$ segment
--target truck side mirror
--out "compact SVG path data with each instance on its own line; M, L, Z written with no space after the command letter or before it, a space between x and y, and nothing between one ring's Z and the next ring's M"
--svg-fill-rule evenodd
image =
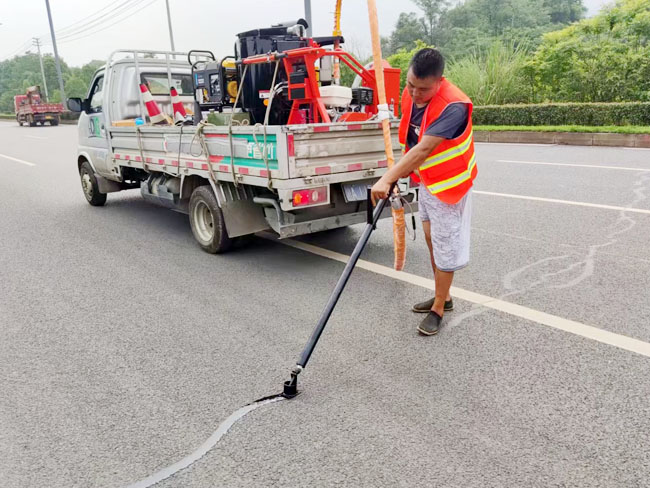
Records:
M81 99L82 98L68 98L67 101L67 107L71 112L75 112L78 113L83 111L84 109L83 105L84 105Z

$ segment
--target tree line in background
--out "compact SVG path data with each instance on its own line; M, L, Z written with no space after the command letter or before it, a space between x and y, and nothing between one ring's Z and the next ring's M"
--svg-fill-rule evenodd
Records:
M383 52L393 66L401 68L403 85L410 59L417 50L425 46L437 46L447 58L446 76L461 87L473 100L476 105L519 103L650 101L650 0L620 0L602 9L594 18L584 19L585 9L581 0L460 0L453 4L448 0L412 0L421 10L421 14L402 12L391 35L382 39ZM0 63L0 112L13 113L13 96L24 92L27 87L43 83L37 54L28 53ZM70 97L84 97L94 72L104 62L92 61L79 68L61 64L66 93ZM44 55L44 68L51 101L61 101L53 55ZM351 84L354 75L347 67L343 67L342 75L344 84Z
M26 88L35 85L41 86L41 90L44 94L42 78L38 54L29 53L0 62L0 113L14 113L13 99L15 95L25 93ZM80 67L70 67L61 59L61 67L65 90L68 97L85 97L92 77L97 68L104 64L102 61L92 61ZM43 55L43 63L49 95L48 100L52 102L61 102L61 97L54 59L53 55Z
M584 19L585 9L581 0L466 0L451 6L447 0L412 0L424 14L402 13L392 34L381 42L391 64L403 70L403 81L411 57L422 46L436 46L447 58L446 76L461 87L478 105L517 103L650 101L650 0L620 0L602 9L594 18Z

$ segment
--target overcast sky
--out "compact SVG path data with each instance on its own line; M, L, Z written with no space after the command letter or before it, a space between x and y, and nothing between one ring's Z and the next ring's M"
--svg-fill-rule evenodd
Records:
M59 53L68 64L79 66L93 59L105 59L110 52L119 48L132 48L165 50L170 48L165 4L165 0L50 0ZM286 20L291 20L304 16L304 0L169 0L172 17L175 44L178 51L193 49L210 49L219 57L232 53L236 33ZM43 52L52 52L45 0L2 0L3 7L0 11L0 60L26 52L33 36L43 40ZM342 29L349 50L370 53L367 0L343 0ZM389 35L401 11L418 11L410 0L377 0L381 35ZM312 0L312 25L314 36L332 35L334 0ZM584 0L591 16L609 0Z

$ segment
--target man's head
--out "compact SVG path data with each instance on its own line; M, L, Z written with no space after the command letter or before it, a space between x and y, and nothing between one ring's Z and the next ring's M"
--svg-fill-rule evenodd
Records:
M438 50L430 48L424 48L417 52L410 62L407 78L407 89L414 103L421 104L428 103L438 91L444 70L444 59L442 55Z

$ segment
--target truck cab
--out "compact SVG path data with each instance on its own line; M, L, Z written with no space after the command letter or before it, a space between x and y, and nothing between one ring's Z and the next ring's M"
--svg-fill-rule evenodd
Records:
M78 125L79 147L79 155L89 162L96 173L105 178L113 179L115 175L106 127L106 112L110 109L111 125L117 127L135 125L136 121L143 116L140 95L138 89L139 84L146 84L158 106L165 112L171 111L169 92L171 87L175 87L187 110L191 112L193 103L192 82L189 64L183 61L170 61L169 70L157 59L139 59L137 70L133 59L123 58L112 63L109 75L113 77L111 85L111 93L105 93L105 88L108 84L106 65L97 70L93 77L87 96L81 103L81 111Z

